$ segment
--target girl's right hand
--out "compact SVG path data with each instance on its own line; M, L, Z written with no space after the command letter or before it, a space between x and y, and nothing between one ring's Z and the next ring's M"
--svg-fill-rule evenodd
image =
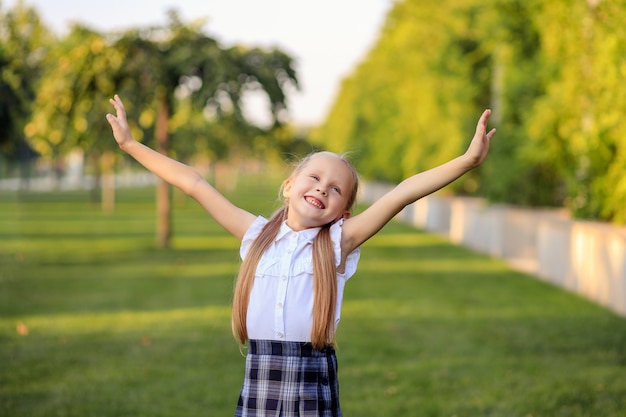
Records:
M116 115L110 113L105 116L112 128L114 137L120 148L124 148L125 145L135 141L130 131L126 116L126 112L123 103L117 94L114 98L109 100L115 109Z

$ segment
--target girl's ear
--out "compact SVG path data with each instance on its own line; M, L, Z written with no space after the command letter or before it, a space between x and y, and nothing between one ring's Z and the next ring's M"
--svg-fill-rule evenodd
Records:
M293 183L293 181L289 178L283 182L283 188L282 186L283 192L283 197L288 198L289 198L290 193Z
M341 219L342 219L346 220L350 218L351 215L350 211L344 211L335 221L335 222Z

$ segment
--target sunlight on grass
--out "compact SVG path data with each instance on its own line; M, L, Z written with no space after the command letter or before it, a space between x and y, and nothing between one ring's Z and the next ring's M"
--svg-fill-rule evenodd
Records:
M175 237L172 242L173 248L178 249L231 249L239 251L239 242L233 236L215 236L211 237L203 236L185 236L183 237Z
M101 251L108 251L112 248L119 252L135 250L153 246L152 239L146 239L134 240L120 236L117 238L107 238L95 239L88 237L66 238L61 237L37 238L39 239L13 241L7 251L16 254L21 254L21 258L29 256L43 260L50 258L56 259L60 257L67 257L70 253L74 259L84 257L88 259L94 255Z
M219 307L212 306L203 308L163 310L159 311L128 311L109 313L90 314L86 313L78 314L41 315L21 317L17 320L0 319L0 329L6 329L2 332L7 337L17 327L18 323L23 323L28 329L28 333L31 337L38 335L55 335L74 336L105 332L113 334L118 333L124 333L129 331L138 332L146 331L150 329L157 329L162 332L172 328L193 326L195 323L202 322L204 326L224 327L224 323L230 324L230 306Z

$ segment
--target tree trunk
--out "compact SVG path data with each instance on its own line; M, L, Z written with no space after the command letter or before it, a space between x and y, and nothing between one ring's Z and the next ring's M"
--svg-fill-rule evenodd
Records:
M159 179L156 190L157 230L157 243L160 248L169 248L171 237L171 187L164 181ZM155 134L157 143L157 150L164 155L168 155L168 138L167 125L169 117L169 110L166 97L161 100L157 115Z
M504 89L505 55L505 47L501 46L497 49L496 49L492 68L491 87L491 101L490 105L492 112L490 119L490 123L498 126L501 124L503 113Z
M115 208L115 179L113 166L114 164L114 154L110 151L106 151L101 156L101 167L102 165L101 174L101 203L103 212L108 213L112 213Z

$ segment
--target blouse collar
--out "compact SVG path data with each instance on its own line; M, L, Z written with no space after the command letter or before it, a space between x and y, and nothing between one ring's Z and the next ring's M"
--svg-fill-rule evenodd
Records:
M308 243L312 242L321 229L321 227L310 228L308 229L304 229L300 231L295 231L290 228L285 221L281 225L280 229L276 237L275 241L279 241L286 236L293 233L303 237Z

